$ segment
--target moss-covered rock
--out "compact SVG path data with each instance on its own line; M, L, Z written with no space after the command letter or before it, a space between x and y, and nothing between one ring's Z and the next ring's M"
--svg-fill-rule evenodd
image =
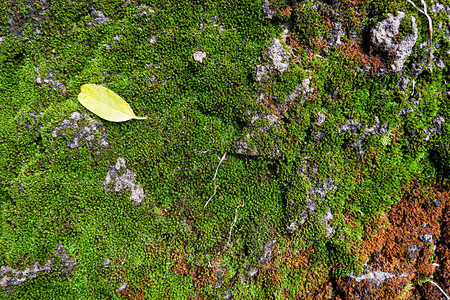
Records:
M449 199L443 191L450 171L448 76L449 50L447 1L429 8L434 34L431 44L427 17L406 1L250 1L244 0L196 1L6 1L0 3L0 172L0 268L17 271L16 285L0 292L1 299L106 299L127 298L166 299L215 298L235 299L286 298L346 298L346 293L355 293L352 280L367 282L376 274L384 274L388 285L370 293L384 296L392 286L405 297L416 291L435 270L428 264L405 264L416 275L401 276L403 271L375 264L376 235L391 210L417 192L427 199L434 195L445 208ZM138 115L148 119L116 123L104 121L83 108L76 99L83 83L102 84L123 97ZM24 281L24 271L51 261L61 271L69 257L72 263L70 272L52 272ZM373 37L398 12L404 13L389 38L390 48ZM421 209L408 216L411 220L427 220L426 209ZM447 243L445 236L433 226L433 243ZM400 240L398 246L414 256L416 249ZM434 259L431 248L418 255L425 261ZM54 259L57 247L65 248L64 260ZM7 282L14 275L1 271L0 282ZM407 40L408 53L393 53ZM379 257L393 257L392 251L377 251ZM429 68L430 44L433 48L433 68ZM440 207L437 217L428 216L433 222L444 213ZM370 259L372 269L363 266ZM438 280L448 293L449 286ZM425 241L416 242L424 250Z

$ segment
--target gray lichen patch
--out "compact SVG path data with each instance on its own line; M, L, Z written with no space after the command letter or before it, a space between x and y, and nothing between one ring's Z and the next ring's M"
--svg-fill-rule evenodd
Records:
M394 72L400 72L403 68L404 63L410 55L418 37L418 30L415 18L412 16L410 20L412 28L412 33L408 34L401 42L397 43L394 42L394 38L400 33L399 29L400 29L401 22L406 16L404 12L398 11L396 17L388 13L388 18L380 22L371 31L371 40L374 45L387 52L394 54L396 58L391 67Z
M365 269L363 273L357 276L355 276L352 271L349 275L349 277L353 279L357 282L361 282L364 280L368 280L368 282L373 282L376 286L380 286L382 284L387 280L391 278L397 277L405 277L409 275L407 274L395 275L395 274L378 270L372 270L368 267L365 267Z
M127 168L125 159L120 156L117 160L116 164L111 167L101 185L105 188L107 192L113 193L128 190L132 191L130 197L131 202L137 205L141 203L145 196L143 188L138 184L135 183L136 177L136 173L133 171Z
M274 69L278 71L282 74L288 69L290 60L290 55L285 49L283 45L278 39L273 39L267 50L267 54L270 60L270 64Z
M296 230L299 225L303 225L306 221L310 215L317 211L318 207L318 203L323 203L326 199L328 194L338 189L333 180L329 179L330 180L325 180L322 184L313 186L307 190L306 199L306 204L304 208L298 215L296 218L296 221L291 222L287 229L288 231L292 232ZM328 211L322 215L322 224L324 227L327 237L335 233L335 228L328 223L333 219L333 215L328 207ZM288 204L292 205L295 203L290 203Z
M110 21L110 18L106 16L105 15L101 10L92 9L92 15L94 19L93 18L93 23L96 25L102 25L106 24L109 19Z
M292 104L296 99L300 97L301 99L301 105L303 105L306 99L311 96L311 95L314 91L314 89L311 85L311 77L310 77L301 81L297 87L292 93L287 96L284 102L284 103L277 105L278 112L282 112L287 110L288 106Z
M67 139L66 146L70 149L80 148L86 146L96 154L100 154L100 149L109 147L108 136L102 123L96 121L86 114L74 111L68 119L63 120L60 125L56 127L51 133L52 137L55 138L62 136Z
M328 237L334 234L336 230L336 227L332 227L330 224L334 217L329 208L328 207L328 211L326 213L322 214L322 224L324 227L325 233L327 237Z
M276 11L275 11L271 9L269 0L265 0L262 5L263 15L264 13L265 18L270 19L271 19L276 15Z
M439 114L435 114L436 120L431 122L430 123L431 126L425 129L424 130L425 137L422 139L425 141L429 141L431 137L431 135L438 133L441 133L444 125L446 121L444 116L443 116Z
M48 273L55 271L60 271L61 276L67 275L74 269L77 264L76 260L70 257L67 251L63 245L58 245L56 249L55 257L59 258L62 265L62 268L61 268L55 264L55 258L52 258L41 265L37 262L33 263L31 267L28 267L23 270L18 269L14 269L9 266L5 265L0 267L0 287L4 289L11 286L17 286L29 280Z
M272 70L276 70L281 74L288 70L289 66L290 59L290 55L285 49L283 45L279 40L274 38L271 42L266 51L264 55L269 60L263 65L257 65L255 75L255 81L260 84L266 84L273 75L274 74L270 74Z
M45 84L46 85L50 87L50 89L57 90L59 90L62 95L66 94L67 90L66 86L59 80L55 78L55 74L54 70L50 69L46 76L46 78L36 77L35 82L37 85L41 86ZM41 70L40 66L39 66L35 68L35 74L39 74Z
M387 134L388 130L389 124L385 123L381 123L378 116L375 116L375 124L371 127L365 127L360 133L360 128L363 124L360 122L355 122L354 120L350 119L344 124L339 127L337 131L338 135L344 132L349 132L353 134L360 134L359 139L355 142L349 144L349 146L358 151L359 155L364 155L364 151L362 147L364 140L370 135L378 135L383 136Z

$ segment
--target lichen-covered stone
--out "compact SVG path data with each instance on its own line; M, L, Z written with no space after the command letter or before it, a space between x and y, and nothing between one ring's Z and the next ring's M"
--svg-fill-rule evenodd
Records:
M282 74L288 69L290 60L290 54L286 51L284 47L278 39L273 39L270 44L267 50L267 54L270 60L269 62L271 67L272 67L276 70Z
M276 14L276 12L271 9L270 6L270 1L268 0L264 0L263 5L262 3L262 8L264 15L267 19L272 19Z
M394 72L398 72L402 71L405 61L410 55L418 37L418 29L416 23L415 17L411 17L410 21L412 28L412 33L408 34L401 42L397 43L394 42L394 37L399 34L399 30L401 22L406 16L405 12L398 11L396 17L388 13L388 18L377 24L371 31L371 40L374 45L386 51L394 54L396 58L391 67Z
M87 147L97 154L100 154L100 149L109 147L108 136L102 123L96 121L86 114L75 111L71 114L69 118L62 121L58 127L57 125L51 133L51 136L55 139L59 137L64 137L68 136L68 132L70 132L74 135L73 139L67 139L66 144L68 149L73 149L83 147Z
M116 164L111 167L101 185L107 190L105 191L113 193L129 190L131 191L130 199L132 203L138 205L142 202L145 197L145 194L143 189L140 185L135 183L136 177L136 173L133 171L127 168L126 163L124 158L120 157L117 160Z
M55 264L55 258L51 258L42 265L38 262L35 262L31 267L27 267L23 270L19 269L14 269L9 266L5 265L0 267L0 286L3 290L11 286L16 286L20 285L29 280L47 274L51 272L59 271L62 277L72 272L72 271L77 265L77 261L70 257L63 245L58 245L55 252L54 256L59 258L62 268ZM6 274L13 274L11 276Z

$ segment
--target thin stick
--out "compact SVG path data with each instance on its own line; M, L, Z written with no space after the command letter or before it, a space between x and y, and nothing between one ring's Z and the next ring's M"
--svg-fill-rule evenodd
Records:
M226 151L220 160L218 164L213 178L214 184L214 191L212 195L205 204L204 207L205 208L213 197L215 196L218 186L216 183L216 178L218 170L219 167L221 163L222 163L226 156Z
M239 208L244 206L244 199L242 203L243 204L241 204L236 207L235 216L235 217L230 228L227 242L227 246L229 246L231 238L232 230L235 225L237 221L238 215L238 210Z
M421 0L421 2L423 6L424 9L422 10L417 7L411 0L407 0L409 3L413 5L416 9L427 17L428 21L429 30L430 38L430 58L429 65L431 74L432 72L432 65L433 49L433 45L432 38L433 40L432 27L433 27L431 18L427 12L427 6L424 0Z
M429 282L436 286L444 295L448 300L450 300L450 298L440 286L431 280L427 281Z

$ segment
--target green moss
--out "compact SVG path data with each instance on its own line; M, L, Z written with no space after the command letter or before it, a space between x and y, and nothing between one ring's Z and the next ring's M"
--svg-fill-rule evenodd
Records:
M236 298L268 298L288 290L291 297L306 295L309 290L317 290L330 273L334 279L360 269L362 264L358 256L363 246L364 229L380 211L386 211L400 198L402 188L413 176L426 181L436 166L442 166L442 176L448 178L449 160L449 127L447 123L426 142L424 130L433 125L436 113L448 116L446 69L417 78L413 97L411 87L403 93L398 87L399 76L392 74L381 78L359 71L361 62L339 49L328 49L327 53L312 43L328 37L330 29L326 22L335 18L325 9L314 10L310 1L292 7L293 34L305 47L292 49L291 66L284 74L272 77L264 87L256 86L254 73L270 41L280 33L279 26L264 19L261 8L262 1L144 1L142 6L121 1L94 1L90 4L56 1L48 8L22 1L3 3L0 30L4 40L0 45L0 170L0 259L10 266L23 266L52 259L57 245L62 244L78 264L71 274L61 277L55 273L29 281L13 290L15 298L64 299L113 299L121 297L115 291L123 282L128 282L127 292L149 298L185 299L194 297L219 298L229 289ZM103 84L123 97L138 115L146 115L148 120L113 123L101 120L84 109L76 100L81 85L87 83ZM66 146L78 133L68 128L56 138L51 133L75 111L86 113L106 128L109 146L89 148L84 140L76 150ZM101 184L118 157L123 157L146 193L141 206L131 204L129 190L109 194ZM295 101L273 126L263 117L249 125L252 115L272 112L255 101L261 89L281 103L310 75L314 94L304 101ZM413 10L407 4L394 1L372 1L361 7L365 20L358 20L354 9L346 4L339 7L348 26L347 31L356 30L357 24L368 24L400 9ZM312 249L307 267L295 268L279 258L289 247L296 251ZM277 240L272 260L280 279L275 282L260 261L270 240ZM305 223L292 233L285 229L306 209L308 196L317 204ZM255 157L234 154L237 140L245 140L251 148L256 147L261 155ZM311 191L330 181L337 185L322 198L313 196ZM336 229L334 235L326 236L322 215L329 211L334 215L329 225ZM365 129L375 126L377 118L387 131L381 135L365 134ZM222 286L216 285L211 265L221 266L224 275ZM103 25L95 24L93 9L100 10L110 19ZM349 119L361 123L355 131L338 132ZM436 52L447 62L449 45L444 41ZM206 57L201 64L193 60L194 51L205 51ZM45 83L44 79L58 80L65 88ZM261 271L252 280L247 272L254 267ZM14 30L7 24L8 16L15 16ZM327 115L322 125L317 123L318 113ZM350 216L356 220L351 228L343 216ZM414 108L413 112L404 115L398 114L405 108ZM110 268L102 267L106 257L112 261ZM287 3L275 2L275 7L286 9ZM410 59L426 59L426 52ZM226 151L226 158L218 168L219 159ZM206 270L202 281L197 270ZM275 143L281 155L273 155ZM93 144L102 137L97 131ZM156 45L148 42L155 35ZM421 20L421 32L427 29ZM154 84L147 79L156 76Z

